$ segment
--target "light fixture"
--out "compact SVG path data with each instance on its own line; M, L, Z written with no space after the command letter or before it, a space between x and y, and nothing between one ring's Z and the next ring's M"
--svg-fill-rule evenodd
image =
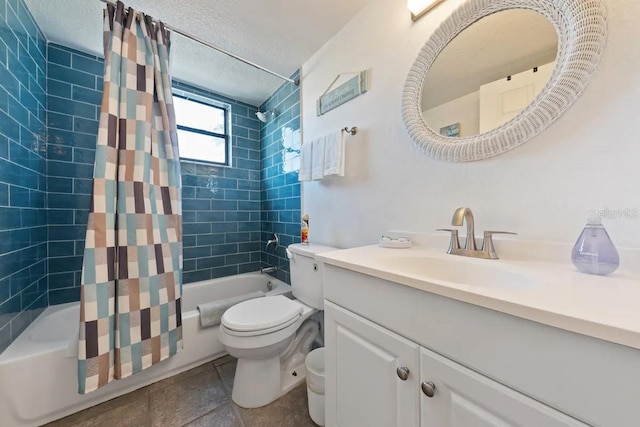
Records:
M255 112L257 117L261 122L266 123L277 115L274 109L263 112L259 112L261 111Z
M439 4L445 0L407 0L407 6L411 13L411 17L412 21L415 21L424 15Z

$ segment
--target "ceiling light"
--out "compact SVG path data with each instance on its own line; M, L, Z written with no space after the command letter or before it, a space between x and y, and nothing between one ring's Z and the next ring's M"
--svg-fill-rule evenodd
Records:
M445 0L407 0L407 6L411 13L411 17L412 21L415 21L435 7L439 4Z

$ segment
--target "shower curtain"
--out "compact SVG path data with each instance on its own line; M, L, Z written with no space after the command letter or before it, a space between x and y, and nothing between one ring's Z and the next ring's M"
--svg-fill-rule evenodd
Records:
M79 394L88 393L116 379L124 378L168 358L182 349L181 309L182 261L181 187L176 126L169 71L169 34L165 26L119 3L107 6L104 17L105 74L97 143L92 199L87 230L82 274L78 364Z

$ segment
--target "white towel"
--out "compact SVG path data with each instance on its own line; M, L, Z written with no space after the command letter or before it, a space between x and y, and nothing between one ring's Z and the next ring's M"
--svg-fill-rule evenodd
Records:
M324 178L325 152L325 136L319 138L312 141L312 180L318 180Z
M197 307L200 313L200 322L202 327L208 327L215 326L221 323L222 316L226 310L239 303L247 300L266 296L264 292L258 291L225 299L197 305Z
M301 145L300 163L299 176L299 181L310 181L312 174L312 145L309 141Z
M325 136L324 164L324 175L326 176L333 175L344 176L345 172L345 153L344 132L338 131Z

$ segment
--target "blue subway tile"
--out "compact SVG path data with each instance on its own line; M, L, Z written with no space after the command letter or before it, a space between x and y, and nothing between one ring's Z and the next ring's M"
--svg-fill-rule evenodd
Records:
M236 275L238 274L238 266L224 266L226 267L212 268L211 271L212 278L216 278L225 277Z
M80 290L79 286L74 288L69 288L65 289L53 290L49 291L49 301L50 305L64 304L65 303L79 301L80 299Z
M90 164L93 165L95 161L95 150L93 149L73 148L73 161L76 163Z
M50 110L47 114L47 125L50 127L64 130L73 131L73 116L66 114L56 113Z
M73 211L68 209L53 209L49 208L47 214L48 223L52 225L69 225L73 224Z
M102 96L102 92L95 90L81 87L77 86L73 86L72 91L72 99L76 101L88 103L88 104L99 105L101 104Z
M89 179L83 179L77 178L73 180L73 194L92 194L93 180Z
M70 256L68 257L49 258L48 266L48 270L50 274L60 273L64 272L75 271L80 271L82 267L82 256Z
M60 97L66 99L71 99L71 91L72 85L69 83L51 79L47 79L47 92L49 96Z
M52 160L70 162L73 160L73 152L71 147L63 145L55 144L47 144L47 159Z
M214 256L216 257L211 257L199 258L197 261L197 269L199 270L217 267L221 267L225 266L225 256Z
M49 242L48 249L49 257L53 258L67 256L73 256L75 253L75 245L73 241L60 241L56 242Z
M48 69L49 77L53 79L68 82L91 89L95 88L95 81L96 79L94 75L55 64L50 62Z
M212 279L210 268L205 270L201 270L188 272L183 273L183 283L187 284Z
M14 141L19 141L20 137L19 127L19 123L13 118L4 112L0 110L0 132L10 139ZM0 79L2 78L0 75Z
M60 241L77 240L84 239L86 234L86 227L78 225L55 225L49 227L49 241Z
M67 50L49 43L47 53L50 64L56 64L67 67L71 67L71 53Z
M9 203L9 188L8 184L0 183L0 206L7 206Z
M70 178L49 177L47 181L47 191L51 193L73 193L73 184L74 180Z
M20 215L20 209L16 208L8 207L0 207L0 230L4 230L16 228L20 227L21 220Z
M238 252L238 244L216 244L211 247L211 255L216 256L221 255L225 255Z
M82 194L59 194L49 199L49 208L52 209L58 208L69 209L89 209L90 203L90 195Z
M211 247L191 247L189 248L184 248L183 255L185 259L197 259L211 256Z
M91 58L74 54L72 57L72 68L92 74L98 76L104 76L104 61L100 59L95 58Z
M49 176L62 177L91 178L93 175L93 165L73 164L73 163L57 161L48 161L48 170Z
M225 221L225 212L213 211L197 211L196 214L196 222L218 222Z
M247 242L251 241L251 237L250 233L246 232L240 232L236 233L226 233L225 238L226 236L226 242L229 243L238 243Z
M97 120L92 120L84 118L78 117L74 117L74 131L84 133L90 134L97 135L98 131L99 123Z
M200 246L206 246L222 244L226 242L225 234L221 233L216 234L202 234L197 236L197 244Z

